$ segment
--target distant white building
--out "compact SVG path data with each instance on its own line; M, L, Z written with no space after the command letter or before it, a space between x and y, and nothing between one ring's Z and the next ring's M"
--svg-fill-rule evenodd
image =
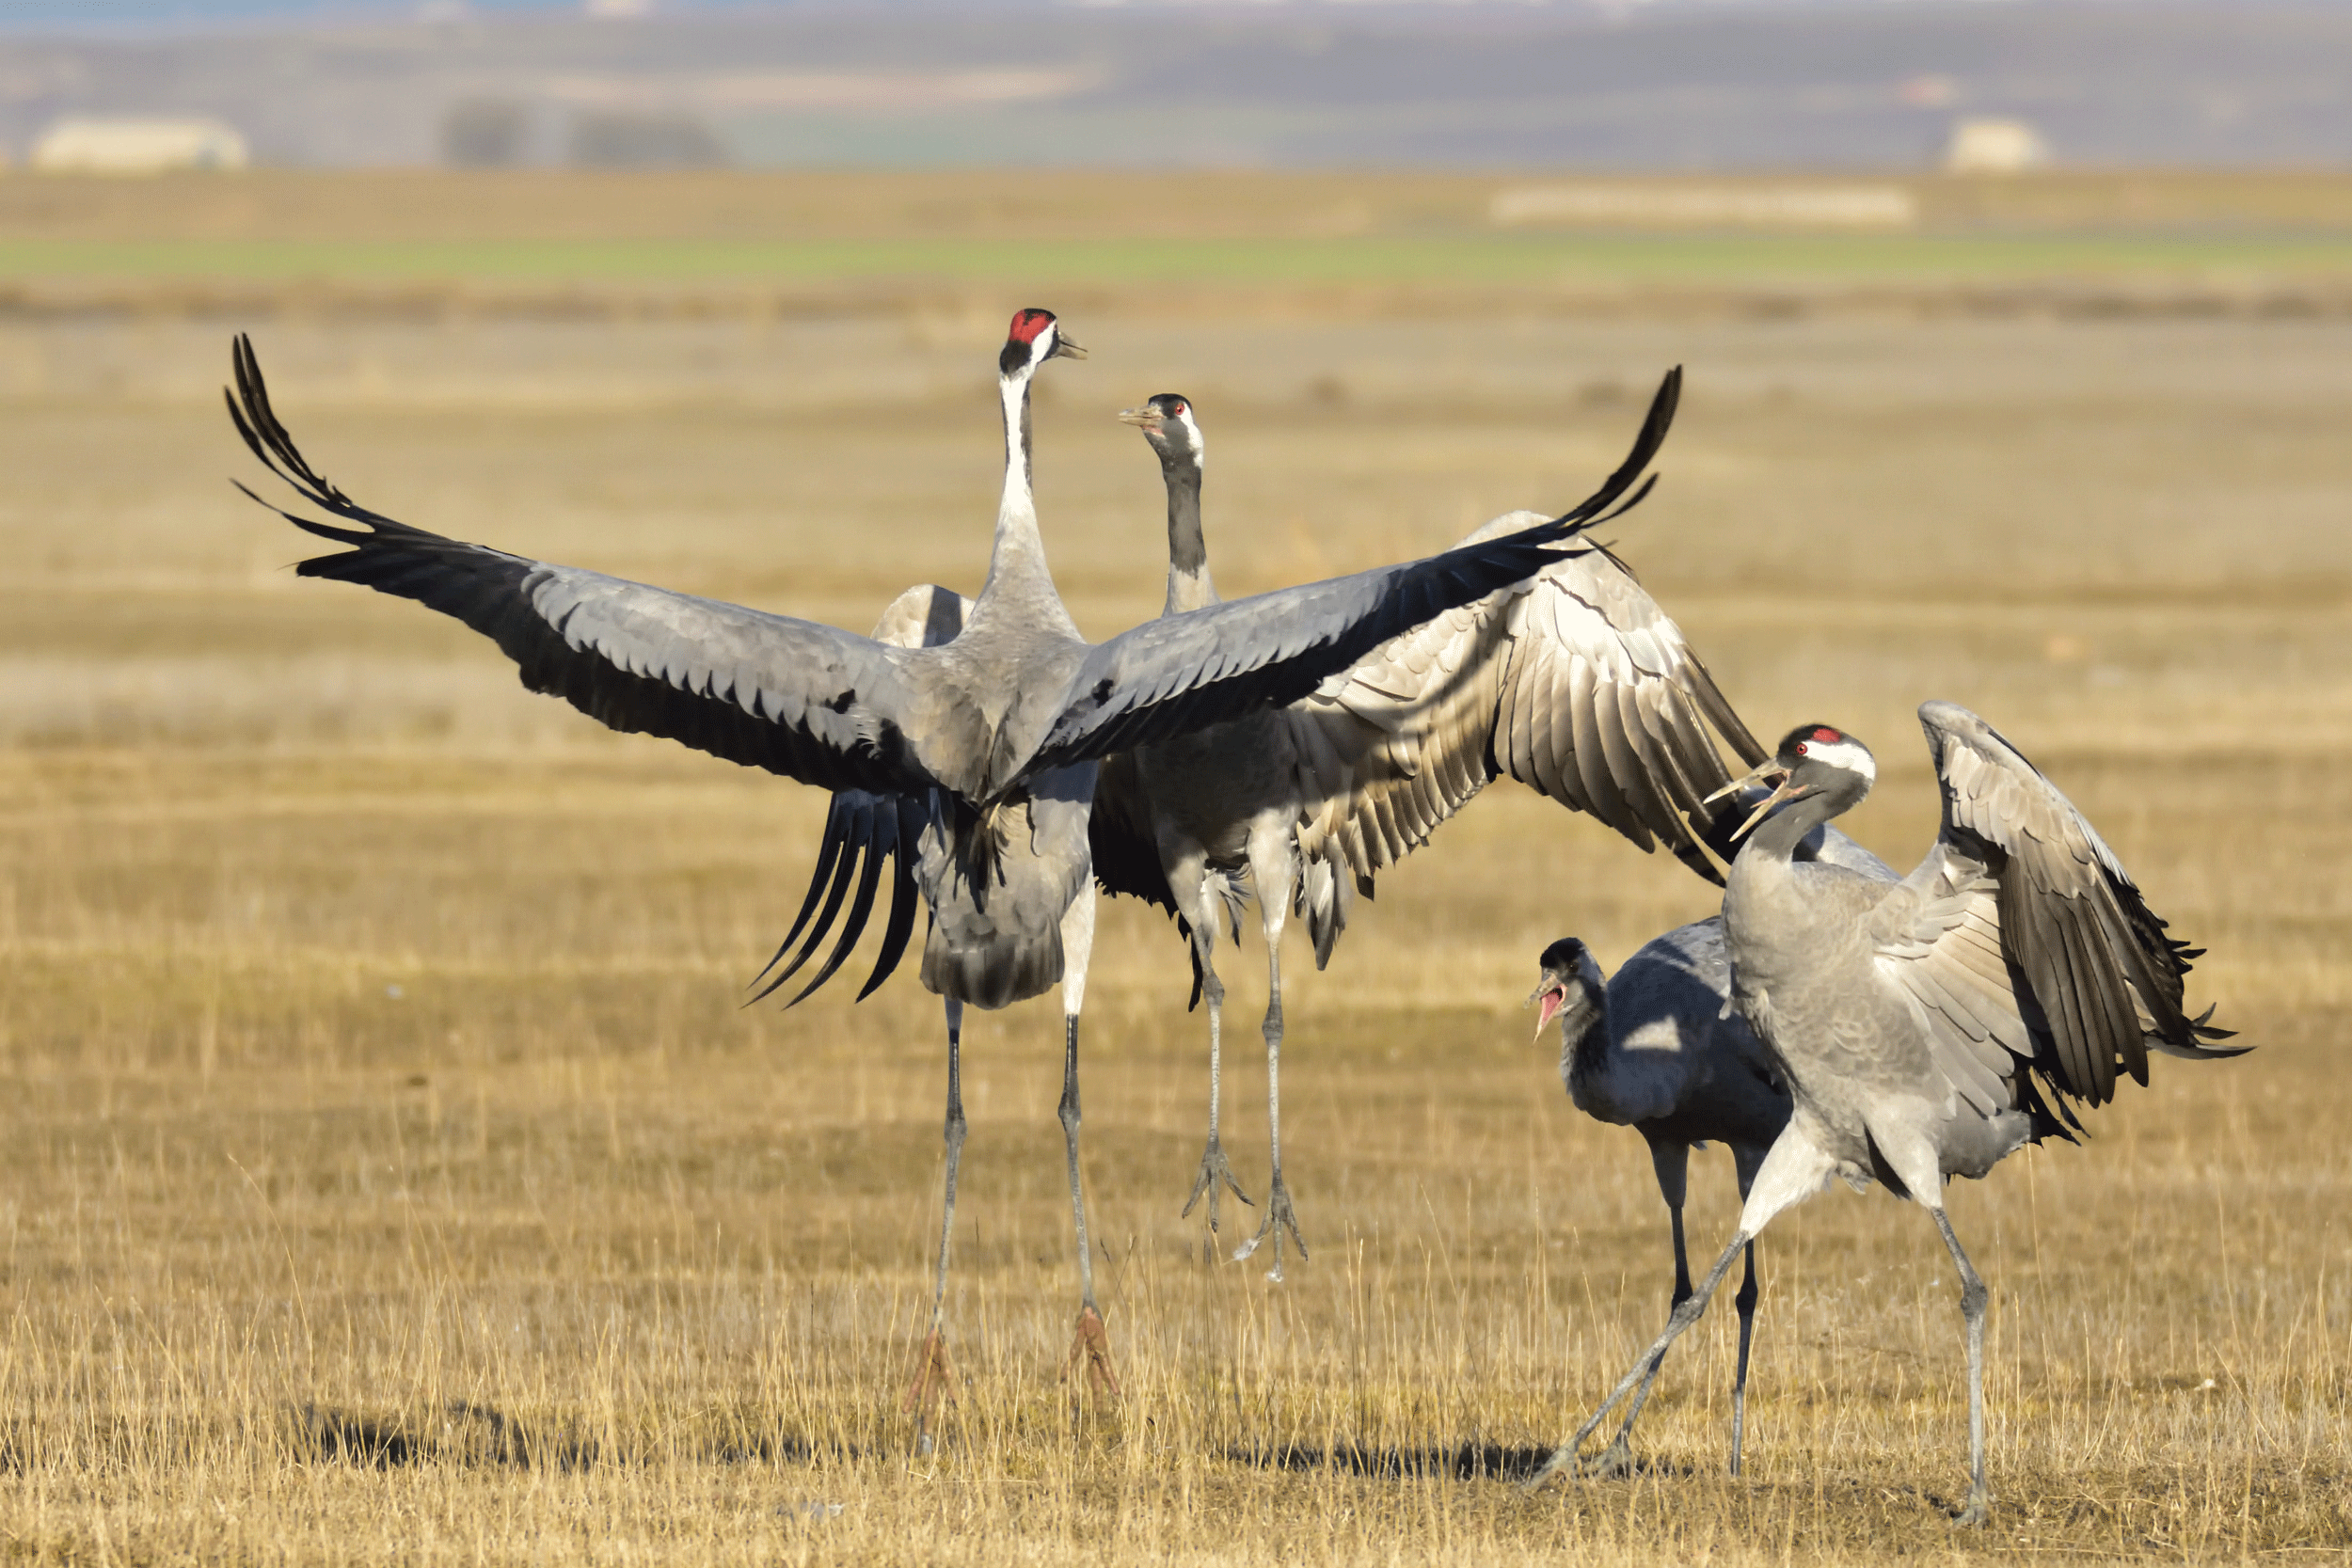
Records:
M56 173L146 175L190 168L240 169L249 163L248 144L235 128L213 119L74 117L56 119L35 142L27 161L34 170Z
M2041 135L2029 122L2011 119L1964 119L1955 122L1944 163L1947 171L1962 174L2002 174L2021 172L2047 166L2051 160L2050 149Z

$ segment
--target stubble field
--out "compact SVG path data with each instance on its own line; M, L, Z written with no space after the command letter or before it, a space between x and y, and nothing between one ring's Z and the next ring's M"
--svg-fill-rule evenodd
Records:
M1205 1026L1171 927L1135 907L1106 905L1089 993L1085 1108L1097 1273L1125 1395L1115 1402L1058 1381L1074 1300L1051 998L975 1019L950 1325L965 1384L927 1455L900 1397L929 1307L944 1047L911 969L862 1006L841 981L793 1011L737 1006L796 908L823 816L815 793L642 737L621 737L524 692L488 643L415 606L295 580L285 564L309 552L225 482L258 482L214 390L247 325L308 454L360 499L421 525L506 547L863 628L899 587L977 586L999 463L988 390L1002 317L1056 299L968 286L831 314L22 312L0 321L0 1544L11 1560L303 1562L1877 1560L2324 1558L2352 1550L2352 322L2232 314L1556 311L1468 285L1411 309L1295 294L1172 308L1149 281L1064 309L1093 356L1047 374L1037 423L1041 517L1064 594L1091 635L1153 613L1164 562L1158 476L1136 435L1109 416L1157 390L1195 399L1211 443L1208 527L1229 595L1438 548L1492 515L1584 494L1629 440L1655 375L1689 366L1658 496L1612 531L1766 736L1820 719L1876 748L1883 780L1855 835L1907 867L1935 823L1913 708L1929 696L1981 711L2090 812L2175 928L2209 947L2191 997L2255 1054L2206 1067L2160 1059L2081 1148L2031 1151L1951 1194L1951 1212L1993 1290L1989 1380L1995 1516L1957 1535L1943 1513L1965 1489L1965 1414L1956 1286L1925 1217L1841 1189L1778 1222L1765 1244L1748 1476L1724 1476L1731 1342L1728 1304L1677 1349L1638 1435L1635 1477L1523 1494L1513 1483L1604 1391L1655 1329L1670 1286L1665 1225L1640 1139L1579 1117L1531 1039L1534 954L1577 933L1620 959L1709 906L1709 889L1592 824L1499 785L1384 879L1327 971L1294 939L1284 1162L1312 1259L1215 1261L1199 1218L1180 1219L1205 1112ZM1263 951L1227 962L1227 1138L1254 1196L1263 1186ZM1728 1159L1697 1162L1692 1244L1704 1256L1734 1216Z

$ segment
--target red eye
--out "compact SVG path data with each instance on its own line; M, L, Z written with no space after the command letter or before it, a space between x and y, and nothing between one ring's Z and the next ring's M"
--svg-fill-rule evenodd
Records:
M1794 749L1799 755L1805 755L1809 754L1807 744L1804 742L1798 742Z

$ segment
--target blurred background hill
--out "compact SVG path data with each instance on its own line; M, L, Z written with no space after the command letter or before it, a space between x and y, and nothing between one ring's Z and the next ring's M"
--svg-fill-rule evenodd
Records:
M0 148L21 161L61 117L198 117L233 127L259 163L294 166L908 166L1036 165L1207 167L1583 166L1620 169L1933 168L1951 154L1963 126L1990 120L2026 128L2021 157L2090 166L2319 166L2352 158L2352 6L2331 2L1846 4L1079 6L1022 3L647 9L649 0L587 0L587 8L480 8L441 0L405 10L139 0L27 0L0 20Z

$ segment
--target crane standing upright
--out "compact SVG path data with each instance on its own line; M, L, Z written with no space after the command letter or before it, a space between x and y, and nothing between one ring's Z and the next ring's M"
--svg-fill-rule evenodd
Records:
M946 1192L933 1315L914 1397L923 1402L948 1378L943 1318L958 1164L965 1129L959 1088L961 1008L997 1008L1061 984L1066 1025L1061 1103L1082 1293L1072 1353L1115 1387L1092 1281L1079 1164L1078 1025L1095 909L1088 829L1100 758L1297 699L1395 634L1540 569L1635 482L1664 437L1672 404L1652 409L1627 464L1582 507L1518 532L1429 558L1152 622L1098 645L1085 643L1058 596L1047 564L1031 489L1029 383L1054 358L1083 356L1049 310L1016 313L996 362L1007 460L988 577L953 639L914 648L445 538L359 506L311 468L276 417L248 340L238 339L229 412L252 452L302 498L342 523L280 514L302 529L353 548L300 562L298 575L340 578L425 604L496 640L530 689L561 696L612 729L663 736L732 761L889 802L931 921L920 977L946 1004L948 1042Z

